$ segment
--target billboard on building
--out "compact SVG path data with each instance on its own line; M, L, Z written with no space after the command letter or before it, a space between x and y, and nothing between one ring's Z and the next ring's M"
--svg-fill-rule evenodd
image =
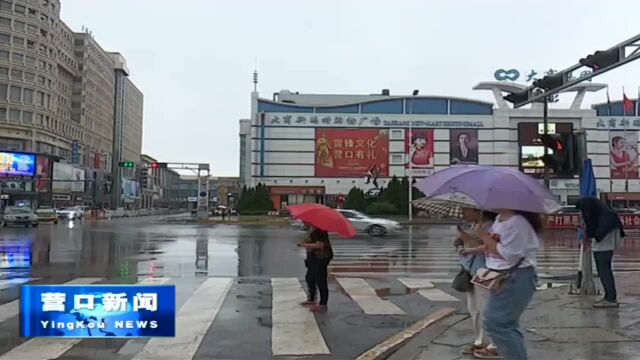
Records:
M405 163L407 168L411 167L412 168L432 168L434 165L434 129L412 129L412 132L406 131L405 134Z
M36 190L37 192L42 193L49 192L49 186L51 182L51 169L50 165L51 163L49 157L37 155L37 164L36 177L37 175Z
M33 154L4 151L0 151L0 176L26 176L33 177L36 173L36 156Z
M121 191L124 202L131 202L135 199L138 199L140 196L139 184L137 181L126 179L122 179L121 184Z
M638 135L636 131L609 131L610 163L610 175L611 179L639 179L638 162Z
M377 172L378 176L389 176L389 136L388 129L351 129L315 128L315 176L322 177L363 177L369 172Z
M450 129L450 164L455 165L461 165L478 164L478 131L474 129L464 129L458 130Z
M81 168L77 168L70 164L65 163L55 162L53 165L53 171L52 192L57 193L83 192L85 187L85 171Z
M522 171L535 177L543 177L544 173L544 163L542 159L545 149L539 137L544 133L544 128L541 122L518 123L518 144L520 157L519 162L519 166ZM564 122L566 123L548 123L548 133L553 134L570 134L574 131L572 123ZM549 172L552 177L558 177L554 173L554 169L549 169ZM550 155L552 149L548 149Z

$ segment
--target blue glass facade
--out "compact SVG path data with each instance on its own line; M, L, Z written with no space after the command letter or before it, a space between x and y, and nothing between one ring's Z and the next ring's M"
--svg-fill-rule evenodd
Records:
M638 111L637 102L633 100L634 109L623 114L624 110L623 109L623 101L616 101L609 104L602 104L594 105L593 107L596 111L597 116L638 116Z

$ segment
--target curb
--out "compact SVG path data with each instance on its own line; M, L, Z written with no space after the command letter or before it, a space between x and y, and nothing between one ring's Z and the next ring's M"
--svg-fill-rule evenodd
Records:
M404 330L390 337L357 357L356 360L382 360L400 346L408 341L424 329L445 318L451 316L457 309L448 307L446 308L442 308L420 320Z

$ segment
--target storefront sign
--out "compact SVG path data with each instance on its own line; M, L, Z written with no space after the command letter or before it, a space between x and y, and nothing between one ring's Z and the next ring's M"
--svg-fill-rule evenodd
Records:
M361 116L360 114L351 116L347 115L311 115L289 114L279 114L267 113L265 116L265 125L272 126L318 127L363 127L376 128L380 127L385 128L391 127L408 128L410 124L410 120L401 120L378 116ZM412 127L419 128L481 128L485 126L483 121L463 120L413 120Z
M325 187L312 187L314 186L306 187L284 186L273 186L269 188L272 195L314 195L312 194L320 195L325 193Z
M315 129L315 176L324 177L364 177L369 172L374 172L379 176L384 177L388 176L389 156L389 137L388 130L362 129Z
M640 130L640 119L636 118L631 119L627 118L616 118L613 117L609 118L600 118L597 120L596 127L601 129L632 130Z
M530 83L536 80L548 75L552 75L558 72L558 71L554 69L550 69L543 71L533 69L520 71L514 68L508 69L500 68L502 69L497 69L494 73L495 80L500 81L512 81L514 82L519 80L522 82ZM577 77L576 74L572 73L569 74L569 80L573 80L575 78L579 78L587 76L592 72L588 70L582 70ZM591 79L587 80L591 82Z

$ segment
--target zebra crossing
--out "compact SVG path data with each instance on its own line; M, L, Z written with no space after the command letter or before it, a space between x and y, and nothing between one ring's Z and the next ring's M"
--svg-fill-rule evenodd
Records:
M356 357L376 344L441 307L465 304L450 291L419 279L387 279L383 281L352 277L330 279L330 309L328 313L316 314L298 304L306 298L303 279L291 277L247 280L233 277L205 277L193 292L188 294L177 304L176 337L143 339L113 339L101 345L108 347L109 353L118 359L192 359L211 358L204 355L203 351L218 351L216 359L235 359L254 358L245 356L246 338L236 338L231 342L216 341L217 337L224 337L220 330L227 326L228 316L221 316L220 312L233 313L239 297L229 295L233 289L258 283L258 287L251 288L254 293L258 293L270 303L270 332L262 339L257 338L250 340L261 345L260 353L269 355L263 358L299 356L342 359ZM0 334L0 360L61 359L94 358L90 346L92 339L36 338L19 340L17 331L19 299L0 305ZM352 336L358 336L352 329L342 332L335 329L346 326L340 322L343 315L358 323L357 329L361 331L370 319L387 317L397 324L366 336L359 347L349 349L349 354L339 349L336 339L347 340ZM139 278L136 284L174 284L177 293L181 293L182 280L178 278ZM106 284L110 281L100 278L76 278L64 284ZM407 306L402 298L409 296L412 303L422 302L421 306ZM255 323L242 330L247 334L255 334ZM6 329L16 329L15 333L11 333ZM10 348L6 348L7 344L15 344Z

